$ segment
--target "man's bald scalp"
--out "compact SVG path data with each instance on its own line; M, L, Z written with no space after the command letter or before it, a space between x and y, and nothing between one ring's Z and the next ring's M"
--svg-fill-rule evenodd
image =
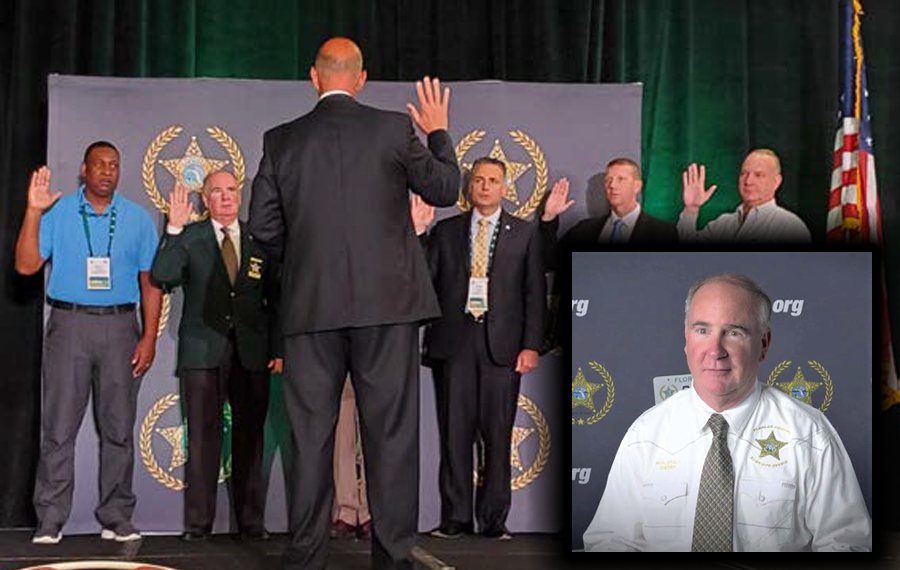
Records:
M363 62L362 53L358 46L349 38L330 38L320 47L314 64L317 72L321 74L345 74L349 73L357 74L363 69Z

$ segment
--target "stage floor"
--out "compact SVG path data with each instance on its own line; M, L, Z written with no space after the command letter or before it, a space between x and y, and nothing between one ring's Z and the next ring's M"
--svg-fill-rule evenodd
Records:
M280 568L280 556L287 540L285 534L275 534L269 542L240 542L227 535L217 535L207 542L186 544L176 536L147 536L133 543L119 544L102 540L96 535L66 537L57 545L31 545L31 531L1 531L0 536L0 570L13 570L45 564L91 560L135 562L160 565L179 570L276 570ZM416 553L417 569L444 570L450 567L460 570L484 570L502 568L521 570L546 570L561 567L560 540L557 535L541 534L521 534L508 541L491 540L476 536L444 541L422 535ZM370 543L349 539L330 539L329 570L370 570Z

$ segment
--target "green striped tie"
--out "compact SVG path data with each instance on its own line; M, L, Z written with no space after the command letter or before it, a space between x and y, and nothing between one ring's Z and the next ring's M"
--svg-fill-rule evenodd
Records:
M714 438L706 458L700 480L693 532L692 551L729 552L733 551L733 516L734 482L733 466L727 443L728 424L721 414L712 414L707 424L713 433Z

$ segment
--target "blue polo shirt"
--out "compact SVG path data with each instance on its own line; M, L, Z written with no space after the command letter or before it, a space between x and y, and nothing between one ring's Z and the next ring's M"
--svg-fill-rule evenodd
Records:
M139 205L116 192L103 214L99 214L85 198L83 186L78 193L64 196L42 215L39 236L40 256L51 264L47 296L56 300L88 305L105 306L140 302L139 272L150 271L158 243L157 233L151 215ZM88 290L86 262L89 252L81 210L85 212L94 257L107 256L111 215L115 210L116 220L110 254L111 260L111 288L107 290Z

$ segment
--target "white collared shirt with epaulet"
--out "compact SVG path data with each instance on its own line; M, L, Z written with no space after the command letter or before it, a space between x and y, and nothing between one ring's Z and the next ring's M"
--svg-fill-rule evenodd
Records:
M872 523L848 454L834 428L821 411L800 402L777 388L756 382L752 391L739 405L721 412L728 424L728 445L735 471L733 551L870 551L872 546ZM629 428L614 459L604 493L594 517L584 535L584 548L589 551L690 551L698 489L704 461L712 443L712 434L706 424L713 411L693 390L683 390L641 415Z

